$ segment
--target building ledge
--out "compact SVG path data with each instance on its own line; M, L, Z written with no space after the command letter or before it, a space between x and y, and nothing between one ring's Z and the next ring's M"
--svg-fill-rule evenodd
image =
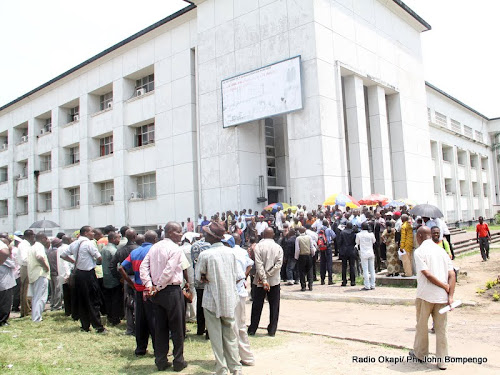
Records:
M17 215L15 216L23 216L28 215L28 212L20 212L15 214Z
M39 175L40 173L40 175L45 174L47 174L53 171L51 169L49 170L40 171Z
M100 156L96 158L92 159L92 162L97 161L104 159L109 158L113 156L113 153L110 153L110 154L102 156Z
M64 210L73 210L80 209L80 208L79 204L78 206L70 207L66 207L62 209Z
M114 202L108 202L104 203L99 203L93 204L93 207L105 206L109 206L114 204Z
M48 135L52 134L52 131L49 131L42 134L41 132L38 136L37 134L37 138L40 138L45 136Z
M64 169L74 167L79 165L80 163L81 162L76 162L78 163L75 163L63 166L62 168Z
M156 195L155 197L143 198L132 198L131 197L130 202L135 202L148 201L155 200L157 199Z
M100 115L107 112L112 111L113 107L109 107L111 108L107 108L94 113L91 116L92 118Z
M23 144L28 143L28 140L24 141L21 141L17 143L16 142L16 146L18 146Z
M151 95L154 94L155 90L153 90L139 96L134 96L126 101L125 103L130 103L143 98Z
M151 143L141 146L134 147L130 149L128 149L129 152L133 152L141 150L147 148L156 146L155 145L154 141L153 143Z
M76 121L72 121L67 123L61 126L63 127L63 128L71 126L75 124L79 123L80 120Z

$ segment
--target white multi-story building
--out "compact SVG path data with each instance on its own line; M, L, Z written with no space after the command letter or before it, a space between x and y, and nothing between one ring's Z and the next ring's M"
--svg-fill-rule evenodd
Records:
M224 210L259 208L275 200L314 206L335 192L351 192L357 199L377 191L397 198L408 197L420 202L437 202L452 220L491 215L498 188L497 164L490 139L495 123L424 82L420 34L431 27L400 0L343 1L333 0L196 0L180 11L138 33L0 108L0 231L22 230L40 218L55 220L67 232L88 223L95 226L128 224L140 230L166 222ZM285 107L290 95L301 95L302 105L294 111L267 110L269 103L262 100L257 107L244 102L230 108L234 115L251 119L226 126L229 105L222 89L227 79L249 72L249 80L273 70L296 56L300 56L300 90L286 91L276 99ZM294 78L287 75L286 82L277 82L278 90ZM251 118L262 109L264 116ZM261 92L249 100L268 95Z

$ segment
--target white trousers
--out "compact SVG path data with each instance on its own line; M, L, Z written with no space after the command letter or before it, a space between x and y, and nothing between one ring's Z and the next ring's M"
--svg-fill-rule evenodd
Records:
M32 321L37 322L42 321L42 314L44 310L48 297L48 280L46 277L40 276L35 282L31 284L33 296L32 297L32 311L31 313L32 317Z
M255 359L253 354L250 349L250 346L247 332L246 319L245 306L246 308L246 297L239 296L239 301L235 309L235 318L234 331L238 341L239 352L240 358L246 365L255 365Z
M371 257L367 258L361 258L362 267L363 271L364 283L364 287L367 289L374 288L375 286L375 274L374 261L374 257Z

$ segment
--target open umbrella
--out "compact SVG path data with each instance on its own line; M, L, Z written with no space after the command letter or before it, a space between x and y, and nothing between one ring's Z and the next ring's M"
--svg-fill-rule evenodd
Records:
M282 209L280 210L286 210L290 207L287 203L277 202L279 203L274 203L270 204L264 208L264 210L269 211L273 212L271 213L276 213L278 208L278 207Z
M357 208L360 206L359 202L352 197L352 196L342 193L338 193L330 196L323 202L323 206L334 206L332 205L346 206L352 208Z
M401 199L397 199L397 201L400 201L404 203L404 205L406 205L410 207L413 207L417 205L417 203L413 200L406 198L399 198Z
M435 218L440 218L444 216L440 209L437 207L433 205L427 204L419 204L421 205L417 205L410 210L411 215L417 215L422 217Z
M51 228L55 228L59 227L59 225L52 221L43 219L45 220L36 221L28 228L38 228L42 229Z
M392 200L385 206L388 207L400 207L406 205L404 204L406 203L401 200Z
M361 205L365 205L372 206L377 205L381 202L385 206L389 200L390 199L386 196L381 194L372 194L358 201Z

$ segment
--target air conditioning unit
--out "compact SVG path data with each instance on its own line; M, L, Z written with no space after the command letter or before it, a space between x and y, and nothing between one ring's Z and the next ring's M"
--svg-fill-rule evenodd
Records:
M113 103L112 102L108 102L107 104L107 108L109 109L113 107Z
M21 138L22 142L27 142L28 140L28 136L22 136Z
M131 195L131 199L138 199L142 198L142 194L141 194L138 192L132 192Z
M146 92L145 88L139 88L141 89L137 89L136 92L136 96L140 96L145 94Z
M2 150L3 148L4 150L8 148L8 144L6 143L5 142L2 146Z
M18 179L21 179L25 177L25 175L21 173L21 174L18 175Z
M42 135L46 133L46 130L45 129L41 129L40 134Z
M74 122L79 121L79 115L77 114L73 116L73 120Z
M109 198L109 201L112 202L114 201L114 197L112 194Z

